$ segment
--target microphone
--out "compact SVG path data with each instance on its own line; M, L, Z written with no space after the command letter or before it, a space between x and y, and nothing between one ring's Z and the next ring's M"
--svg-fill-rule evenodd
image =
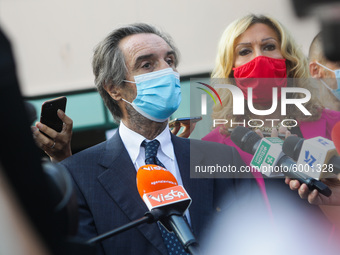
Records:
M331 133L332 141L333 141L339 155L340 153L340 121L338 121L334 126Z
M294 160L297 161L297 164L302 164L306 166L305 170L306 174L316 179L331 177L335 177L331 175L340 173L340 157L339 157L334 144L331 140L321 137L317 137L309 139L305 139L293 136L290 136L284 141L282 151L289 156Z
M148 164L150 165L145 165L139 168L137 172L136 180L137 184L137 188L139 193L142 198L145 193L147 193L164 189L171 187L177 186L178 184L176 179L171 172L160 166L156 165Z
M188 224L183 217L185 212L191 204L191 198L185 190L183 186L178 185L177 181L173 175L169 171L162 167L157 165L149 165L151 164L140 167L137 173L137 188L143 200L151 212L156 211L161 211L162 213L159 222L170 232L174 232L186 251L192 254L198 254L198 244Z
M159 220L168 231L174 231L180 241L185 249L194 255L197 254L197 248L198 244L189 227L182 216L191 203L191 199L182 186L178 186L177 180L175 178L169 171L157 165L146 165L139 168L136 179L138 192L146 204L149 210L143 217L116 228L100 235L92 238L85 243L89 244L93 244L107 239L118 234L145 223L151 224Z
M173 187L178 185L177 181L173 175L168 171L161 167L156 165L147 165L140 168L137 173L137 179L136 177L138 191L141 197L143 197L144 193L149 193L159 189L161 190L169 187ZM97 243L116 235L143 224L146 223L150 224L156 222L162 217L164 217L164 212L160 210L153 210L148 212L142 217L138 219L116 228L112 230L90 239L85 243L92 244ZM150 171L151 174L145 174L144 171ZM158 170L158 173L155 172Z
M242 150L250 154L254 155L260 143L261 137L256 133L252 131L247 128L241 126L237 126L232 132L230 137L233 142Z
M317 189L322 194L326 196L331 196L331 191L325 184L320 181L310 177L304 173L300 172L299 167L293 160L282 151L282 146L283 142L280 138L276 137L261 138L258 134L242 126L237 126L231 134L231 140L244 151L253 155L250 165L252 166L268 177L275 177L286 176L290 178L296 179L301 183L305 183L310 190Z

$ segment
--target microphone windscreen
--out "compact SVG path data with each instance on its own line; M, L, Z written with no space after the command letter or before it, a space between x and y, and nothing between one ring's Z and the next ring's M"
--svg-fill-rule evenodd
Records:
M148 164L143 166L139 168L136 179L137 183L137 188L139 193L142 198L145 193L147 193L164 189L175 186L179 185L178 184L176 179L171 172L160 166Z
M230 136L231 140L239 147L241 148L242 146L242 140L245 135L250 131L248 128L241 126L237 126L232 132Z
M300 153L303 140L303 139L296 136L290 136L286 138L282 146L282 151L288 156L294 160L297 161L299 157L299 153Z
M242 150L248 153L253 154L255 154L253 150L255 145L261 138L258 134L245 127L241 126L237 126L232 132L230 136L231 140Z
M340 154L340 121L338 121L334 126L332 130L331 136L332 138L332 140L336 148L338 153Z

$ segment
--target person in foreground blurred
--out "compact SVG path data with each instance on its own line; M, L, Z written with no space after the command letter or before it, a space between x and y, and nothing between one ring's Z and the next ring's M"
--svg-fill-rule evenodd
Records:
M177 72L178 52L169 36L146 24L140 23L117 28L96 46L92 63L97 89L116 121L120 121L119 130L109 140L78 153L61 162L71 173L77 191L79 208L79 237L86 240L142 217L148 210L136 188L136 171L150 160L146 152L152 143L158 156L152 158L158 164L164 165L187 190L192 199L192 203L186 215L195 235L199 239L214 212L219 209L219 199L227 192L233 197L229 204L251 185L251 181L246 179L190 179L190 167L199 164L211 165L216 164L241 166L243 163L235 149L228 146L177 137L171 133L168 127L168 118L179 106L181 99L179 76ZM170 239L173 243L168 243L167 235L162 235L157 223L144 225L119 234L97 245L97 254L172 254L184 254L180 245L174 247L176 239Z
M314 38L310 46L309 51L309 70L312 77L318 80L319 96L320 100L325 107L332 110L340 111L340 62L335 62L328 60L325 56L323 52L322 39L322 34L320 31Z
M240 198L231 209L222 213L217 216L206 235L202 244L202 251L201 255L216 255L237 254L276 255L321 254L334 255L339 254L340 245L337 236L331 230L330 224L325 218L321 219L319 215L309 210L301 210L301 200L292 200L290 194L277 187L273 187L270 191L276 199L271 201L273 205L276 209L273 222L268 215L268 211L264 207L260 207L262 200L261 196L256 195L252 197L251 201L243 201Z

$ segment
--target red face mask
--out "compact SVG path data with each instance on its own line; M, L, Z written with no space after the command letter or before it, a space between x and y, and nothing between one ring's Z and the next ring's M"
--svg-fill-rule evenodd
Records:
M254 103L265 105L271 104L272 100L273 89L271 88L278 87L278 98L282 97L281 96L281 88L287 86L286 76L287 78L285 59L279 59L271 58L263 56L260 56L255 58L249 62L236 68L233 68L234 73L234 77L237 85L242 91L244 95L245 99L247 99L247 88L252 88L253 93L252 97ZM270 79L262 79L264 78L272 78Z

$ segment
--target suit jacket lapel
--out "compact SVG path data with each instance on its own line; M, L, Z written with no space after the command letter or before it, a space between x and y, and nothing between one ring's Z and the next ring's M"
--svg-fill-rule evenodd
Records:
M136 184L136 170L126 150L118 132L107 142L106 150L99 161L101 165L108 169L98 176L98 180L111 197L120 207L131 221L141 218L148 209L140 197ZM138 228L146 238L148 240L162 253L166 253L166 249L161 236L157 224L141 224Z

